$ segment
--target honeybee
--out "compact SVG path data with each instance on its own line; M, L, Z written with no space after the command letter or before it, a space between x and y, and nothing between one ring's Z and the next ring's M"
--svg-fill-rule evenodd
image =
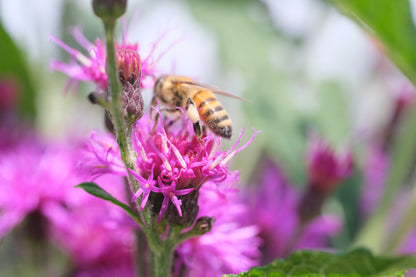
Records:
M157 106L157 101L169 108L164 109L171 112L177 111L177 107L184 109L187 115L193 123L193 127L195 134L199 139L202 136L203 130L200 120L211 130L217 135L229 139L232 135L232 123L225 109L215 96L216 93L243 100L243 99L226 92L220 91L210 86L195 81L188 77L172 75L164 75L157 80L154 86L154 95L152 101L152 106ZM157 116L156 123L158 118Z

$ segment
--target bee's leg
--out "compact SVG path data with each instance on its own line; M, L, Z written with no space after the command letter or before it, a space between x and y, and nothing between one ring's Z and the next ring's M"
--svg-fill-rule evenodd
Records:
M160 113L157 113L155 117L155 120L154 125L150 134L153 134L159 121L160 117ZM159 110L164 112L171 113L176 113L176 114L181 111L177 109L162 108ZM172 120L168 122L167 127L169 127L178 120L179 116L178 118Z
M150 112L150 119L153 119L153 115L154 109L152 108L157 108L158 106L158 100L156 96L153 96L151 103ZM158 117L159 113L158 112L156 117ZM156 118L155 119L156 121ZM158 118L157 119L158 121Z
M186 107L186 113L187 115L191 120L193 124L193 128L196 136L199 138L202 136L202 130L203 132L200 122L200 118L196 105L193 100L189 97L188 96Z
M153 114L154 110L153 107L157 107L158 101L156 96L153 96L150 109L150 119L153 119ZM152 129L150 133L151 134L153 134L155 130L157 125L160 118L160 114L158 113L157 113L154 119L154 124Z

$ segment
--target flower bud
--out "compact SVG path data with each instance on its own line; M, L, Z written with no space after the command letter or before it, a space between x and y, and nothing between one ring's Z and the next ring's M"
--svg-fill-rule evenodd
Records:
M126 85L123 85L122 90L123 115L129 125L134 123L143 116L144 101L143 100L140 88L133 87L130 83L126 83Z
M192 226L196 219L199 209L198 204L199 190L195 190L185 195L177 196L182 202L181 206L182 210L182 216L180 216L178 212L176 207L170 202L166 211L165 217L169 225L174 226L180 226L186 228Z
M340 181L346 178L351 174L353 167L353 161L351 152L348 150L341 153L336 153L327 142L317 137L313 137L310 143L309 150L307 156L307 161L308 181L310 186L314 186L322 195L326 196L338 185Z
M340 154L336 153L331 148L329 144L323 140L317 137L312 137L307 156L308 186L301 199L298 206L298 212L301 223L306 223L315 217L320 214L322 206L329 194L337 187L340 182L351 174L353 167L352 155L350 151L346 151Z
M92 5L95 15L102 19L105 22L110 21L114 21L126 12L127 0L93 0Z
M210 231L212 228L215 222L215 218L213 217L203 216L205 217L202 217L198 218L194 227L195 230L201 235L206 233Z
M117 55L116 59L119 72L119 77L120 81L124 86L127 82L135 87L140 84L141 68L141 62L139 54L137 52L130 49L117 49Z

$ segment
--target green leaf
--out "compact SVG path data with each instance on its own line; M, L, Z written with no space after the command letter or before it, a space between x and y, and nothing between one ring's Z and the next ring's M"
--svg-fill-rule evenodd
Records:
M131 216L136 220L138 219L138 218L135 212L127 205L118 200L102 188L97 185L97 184L90 182L85 182L75 186L83 189L87 192L97 197L113 203L114 204L122 208L123 209Z
M27 66L21 51L16 45L0 23L0 71L0 78L9 78L14 81L18 82L20 95L19 100L19 110L21 113L29 118L35 116L35 91L27 69Z
M353 19L360 25L377 37L384 44L387 53L393 61L412 82L416 85L416 30L412 20L410 5L408 0L377 0L376 2L371 0L327 0L333 4L342 12Z
M243 276L258 277L262 276L287 277L293 276L340 277L346 276L351 277L370 277L403 276L407 269L416 267L416 256L385 257L372 255L368 250L362 249L357 249L345 254L335 254L323 252L305 251L299 251L295 252L286 260L279 259L266 266L256 267L252 268L249 272L244 272L237 275L224 275L227 276Z

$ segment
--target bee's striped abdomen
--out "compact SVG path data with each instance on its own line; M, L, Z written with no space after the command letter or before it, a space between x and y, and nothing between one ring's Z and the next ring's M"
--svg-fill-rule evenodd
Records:
M199 114L201 119L215 134L226 138L230 138L232 134L231 120L229 118L227 113L221 104L216 98L214 94L210 91L204 90L198 90L193 94L192 98L196 105Z

